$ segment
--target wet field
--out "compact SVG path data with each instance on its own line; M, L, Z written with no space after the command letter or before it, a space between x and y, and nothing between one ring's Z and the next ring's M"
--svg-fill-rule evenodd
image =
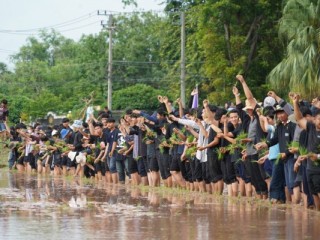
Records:
M320 213L310 210L305 210L300 206L272 206L268 203L254 200L212 196L208 194L190 193L180 190L169 190L164 188L152 189L145 187L133 187L121 185L110 185L69 178L56 178L22 174L1 170L0 175L0 239L127 239L254 239L320 239Z

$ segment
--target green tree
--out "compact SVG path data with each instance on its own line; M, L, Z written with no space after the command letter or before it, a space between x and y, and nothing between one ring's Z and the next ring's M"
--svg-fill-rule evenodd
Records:
M182 10L186 11L187 47L187 80L189 88L194 86L195 82L199 84L200 94L204 97L208 98L213 102L221 104L226 101L232 98L231 87L235 82L235 75L239 73L245 74L247 80L252 87L257 97L261 97L267 91L260 86L265 86L265 80L267 75L275 64L281 59L281 47L278 40L278 36L275 23L279 18L281 11L281 1L271 0L273 1L229 0L216 0L200 1L185 0L183 1L167 1L171 14ZM177 29L173 39L167 41L171 42L170 46L178 52L180 42L178 39L179 29ZM169 51L164 48L164 54ZM176 58L177 62L179 58L177 55Z
M320 94L320 71L319 73L320 60L320 0L288 0L284 8L282 17L280 21L279 30L279 34L287 46L286 54L283 59L270 73L268 77L272 87L277 91L283 94L289 91L296 91L301 93L305 98L310 99Z
M115 110L122 109L130 108L135 109L142 109L147 110L156 109L159 103L157 99L158 94L159 95L165 95L164 91L152 88L152 87L145 84L138 84L119 90L115 91L113 97L113 105Z

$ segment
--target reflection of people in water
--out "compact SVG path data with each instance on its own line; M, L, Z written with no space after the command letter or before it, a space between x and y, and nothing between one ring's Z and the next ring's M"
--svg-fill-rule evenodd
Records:
M85 194L81 194L80 196L75 196L77 197L72 196L69 202L69 206L72 208L81 208L86 207L87 203L87 198Z

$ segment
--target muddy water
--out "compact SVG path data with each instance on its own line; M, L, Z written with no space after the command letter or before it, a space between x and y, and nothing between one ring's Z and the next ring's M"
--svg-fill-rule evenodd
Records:
M181 191L168 191L164 189L131 188L127 186L117 186L91 183L87 181L47 177L40 177L2 171L0 175L0 239L124 239L246 239L320 239L320 214L313 211L304 211L302 207L280 206L271 206L267 203L248 200L229 199L222 197L216 197L206 194L194 194Z

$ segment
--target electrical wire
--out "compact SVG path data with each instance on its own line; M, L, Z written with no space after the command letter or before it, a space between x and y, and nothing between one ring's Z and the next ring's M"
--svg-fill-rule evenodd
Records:
M76 18L60 23L47 26L34 28L29 29L17 30L4 29L0 29L0 32L5 33L16 33L33 32L43 29L59 28L71 25L88 19L97 15L94 15L92 14L96 12L91 12L89 13Z

